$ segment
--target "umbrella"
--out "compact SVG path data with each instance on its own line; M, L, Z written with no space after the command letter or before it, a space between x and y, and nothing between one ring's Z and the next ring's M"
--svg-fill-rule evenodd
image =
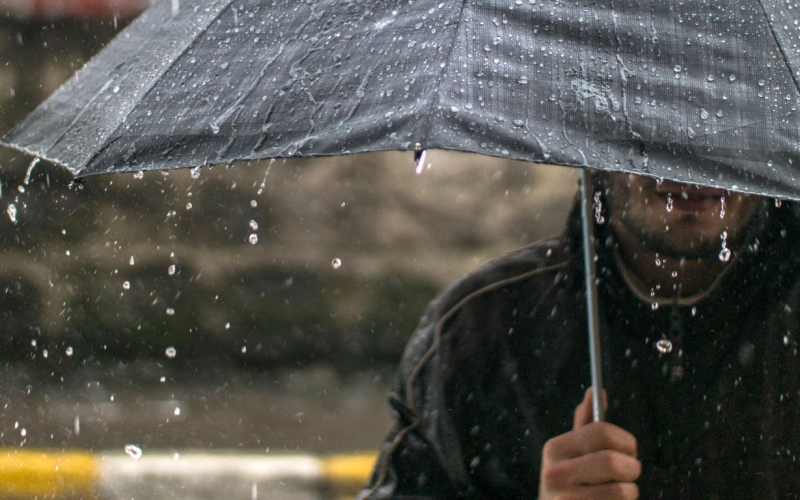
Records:
M303 0L169 0L155 4L3 140L6 145L66 166L77 176L210 165L265 158L337 155L386 150L414 150L424 164L424 150L436 148L583 168L583 207L589 326L596 325L591 228L592 193L585 168L631 173L761 195L800 200L798 100L800 5L790 0L732 0L723 4L699 0L458 0ZM591 335L594 388L601 387L596 330ZM595 417L600 419L599 397L595 397Z

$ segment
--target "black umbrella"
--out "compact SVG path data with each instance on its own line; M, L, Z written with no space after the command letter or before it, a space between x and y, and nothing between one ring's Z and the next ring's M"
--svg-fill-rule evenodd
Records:
M4 144L67 166L76 176L200 166L263 158L336 155L371 151L445 149L537 162L638 174L761 195L800 199L798 92L796 78L800 77L800 4L792 0L733 0L721 3L704 0L379 0L173 0L156 3L61 89L5 138ZM591 191L584 181L585 248L590 325L595 324L591 243ZM594 387L599 390L599 352L593 350Z

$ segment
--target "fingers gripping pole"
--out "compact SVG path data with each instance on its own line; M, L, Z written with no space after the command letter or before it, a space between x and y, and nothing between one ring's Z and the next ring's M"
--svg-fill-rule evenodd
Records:
M581 196L582 208L581 213L586 295L591 377L592 389L593 421L600 421L604 419L602 392L602 372L599 331L598 305L594 238L593 199L591 176L589 170L581 168L580 172L581 178Z

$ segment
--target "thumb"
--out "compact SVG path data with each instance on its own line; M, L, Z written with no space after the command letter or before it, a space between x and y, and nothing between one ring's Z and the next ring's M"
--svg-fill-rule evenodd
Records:
M593 402L592 389L590 386L585 393L583 401L576 407L574 415L573 430L593 422ZM608 406L607 394L604 388L601 393L602 395L604 410L607 410Z

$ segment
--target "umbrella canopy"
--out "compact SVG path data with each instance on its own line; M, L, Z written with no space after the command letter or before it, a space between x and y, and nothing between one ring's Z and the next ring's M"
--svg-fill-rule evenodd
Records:
M733 0L723 3L700 0L460 0L373 1L369 0L169 0L155 4L62 88L4 139L5 144L68 167L76 175L189 167L275 157L336 155L381 150L448 149L531 161L634 173L770 196L800 199L800 122L798 112L800 5L792 0Z

